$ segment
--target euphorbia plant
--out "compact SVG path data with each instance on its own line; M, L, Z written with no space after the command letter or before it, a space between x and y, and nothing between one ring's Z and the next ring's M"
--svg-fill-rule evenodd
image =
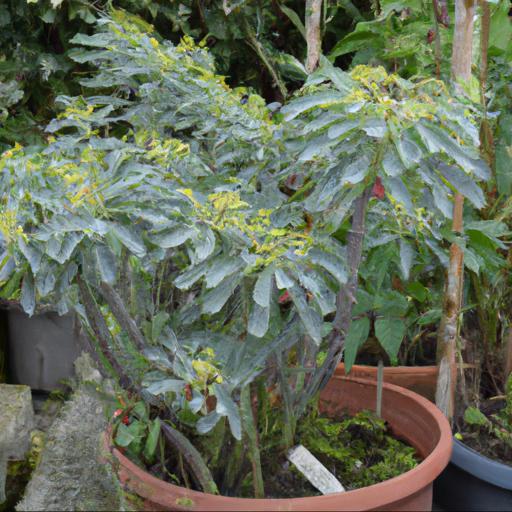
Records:
M399 242L403 268L411 267L416 244L424 242L436 252L442 219L455 188L480 207L483 195L474 180L486 177L487 169L477 156L472 106L458 104L438 81L412 83L386 73L383 68L356 67L349 75L325 62L309 79L300 95L279 111L271 111L258 96L231 90L215 72L208 53L187 40L178 46L158 40L118 12L113 19L103 19L96 35L75 37L76 42L95 49L73 54L78 61L96 63L100 72L83 86L106 86L105 96L60 99L66 110L48 126L49 142L45 148L15 148L2 156L2 231L5 248L2 264L3 295L15 296L21 280L20 301L26 311L33 314L37 300L46 300L77 311L104 367L120 378L121 383L157 409L163 435L184 458L201 489L216 493L217 487L203 459L180 429L216 435L216 461L223 446L232 446L225 474L250 459L256 497L264 494L258 435L260 413L277 409L283 449L294 444L296 423L328 380L341 357L345 342L358 343L368 332L363 318L350 323L360 264L365 248L365 221L367 210L380 212L382 231L392 233L391 244ZM383 324L379 338L390 355L395 356L400 343L392 334L393 324ZM237 490L229 475L222 484L222 492ZM132 436L138 443L140 431L124 431L123 444ZM233 437L224 434L226 419Z

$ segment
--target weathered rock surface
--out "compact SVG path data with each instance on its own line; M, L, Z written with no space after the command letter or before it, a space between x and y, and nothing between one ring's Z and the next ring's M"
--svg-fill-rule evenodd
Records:
M39 463L25 491L24 499L15 507L17 511L92 510L96 511L111 510L123 510L124 506L120 487L107 462L102 461L102 444L101 439L107 423L103 400L97 390L100 375L91 368L87 368L90 360L87 356L79 361L78 365L82 377L88 378L89 382L81 384L69 402L63 407L48 433L46 444Z
M21 385L14 385L0 384L0 503L5 500L5 484L8 460L23 460L30 446L30 434L34 426L34 415L32 405L31 391L29 387Z
M21 385L16 385L0 384L0 447L4 450L8 457L14 460L23 460L27 451L30 446L30 434L34 427L34 415L32 405L31 389L27 386Z

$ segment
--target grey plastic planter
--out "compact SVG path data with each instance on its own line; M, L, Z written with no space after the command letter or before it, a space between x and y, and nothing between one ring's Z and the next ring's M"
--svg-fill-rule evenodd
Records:
M74 376L73 362L80 355L79 328L75 315L71 314L60 316L55 312L47 312L36 314L30 317L17 307L11 307L7 313L8 331L8 351L10 380L15 383L28 385L35 390L50 391L60 386L60 380Z
M439 506L447 510L482 511L512 511L512 467L495 461L480 454L454 438L454 442L452 455L450 463L434 483L434 502Z

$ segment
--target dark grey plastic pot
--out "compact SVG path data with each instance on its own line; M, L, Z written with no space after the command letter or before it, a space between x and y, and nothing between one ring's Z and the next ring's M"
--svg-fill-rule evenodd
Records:
M453 452L450 463L434 483L434 502L443 509L450 510L479 511L512 511L512 467L495 461L480 454L454 438Z
M79 332L78 323L74 314L67 314L60 316L55 312L43 312L30 317L20 309L16 307L10 307L7 313L8 331L8 364L10 379L13 383L24 384L35 390L50 391L58 387L62 379L71 378L74 374L73 362L80 354Z

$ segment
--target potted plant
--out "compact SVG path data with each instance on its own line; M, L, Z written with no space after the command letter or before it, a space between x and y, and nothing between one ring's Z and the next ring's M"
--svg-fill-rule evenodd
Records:
M450 464L436 481L436 493L444 507L462 506L468 510L508 510L512 505L512 467L510 463L512 457L512 376L509 376L506 386L506 394L496 400L488 400L480 409L472 406L465 410L459 430L455 435L453 452ZM465 495L461 496L459 490L464 485Z
M357 343L348 343L343 360L338 366L335 374L377 380L377 362L383 361L383 381L405 387L434 402L438 369L435 363L436 355L435 330L440 314L439 304L441 286L439 269L445 256L440 246L435 245L435 240L419 244L417 253L412 260L407 248L398 234L381 236L380 222L372 226L370 221L368 237L372 242L360 272L360 288L356 296L357 301L352 314L354 320L366 317L369 322L369 334L367 339L359 339ZM382 347L381 339L386 340L386 331L381 328L384 322L402 321L391 333L400 348L393 360ZM430 250L429 245L437 250L438 257Z
M45 148L20 148L2 157L3 219L11 219L3 230L7 256L23 274L20 302L29 314L41 296L79 312L103 370L117 377L130 396L142 399L119 413L111 434L122 480L145 499L161 507L211 509L321 509L431 508L431 484L450 456L449 426L432 404L413 393L387 384L377 406L397 436L408 441L425 460L406 473L366 488L319 497L266 500L267 469L272 465L311 430L340 432L343 408L353 413L376 405L376 384L355 379L331 378L346 346L368 336L368 322L351 317L365 245L365 215L375 207L371 191L378 180L384 185L390 203L379 203L383 230L397 230L413 254L419 237L436 237L444 218L438 208L422 209L435 193L439 201L450 201L454 189L461 189L478 207L483 196L476 182L488 173L471 140L475 113L470 105L456 103L440 81L409 82L380 68L361 66L346 74L325 61L294 100L283 107L267 107L259 96L231 90L216 73L209 54L187 38L178 46L158 40L147 25L116 10L111 17L100 20L97 34L75 36L75 42L94 50L78 49L73 55L78 62L94 62L100 71L82 85L107 87L103 96L60 99L65 111L47 126L52 138ZM383 323L385 350L394 358L400 345L391 334L399 319ZM341 242L334 236L347 221L351 225ZM319 418L316 397L321 392L320 410L339 419ZM223 493L247 494L255 498L218 496L219 487ZM394 438L390 455L401 452ZM355 460L351 471L358 474L361 462ZM370 423L375 430L381 424L372 415ZM162 476L150 477L148 469Z

